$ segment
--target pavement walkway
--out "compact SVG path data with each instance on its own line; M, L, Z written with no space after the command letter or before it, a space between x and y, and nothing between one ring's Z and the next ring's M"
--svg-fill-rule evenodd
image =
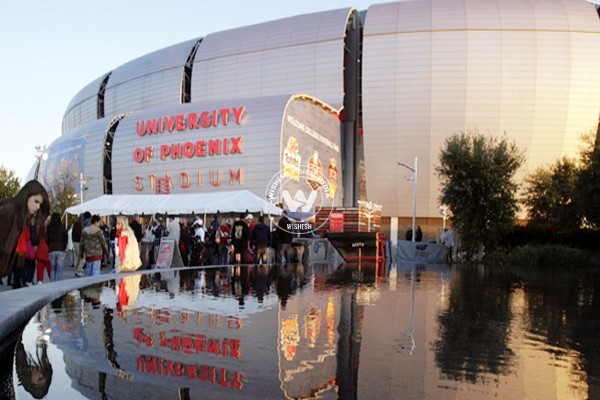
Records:
M75 267L63 267L63 280L74 279L82 279L75 277ZM15 290L20 290L18 289L13 289L12 286L8 285L7 280L7 276L2 279L2 285L0 285L0 293L9 292ZM113 269L110 265L101 269L101 275L107 274ZM47 283L51 283L49 280L46 272L44 272L44 280L40 286ZM34 274L34 286L37 286L37 282L36 278L37 274L37 270Z
M6 283L7 277L3 278L3 283L0 287L0 341L18 329L25 323L41 308L55 299L67 293L85 286L106 281L118 276L114 274L110 274L112 267L108 266L101 269L101 275L81 278L76 278L72 267L66 267L63 271L63 280L56 282L49 282L46 275L42 284L34 284L33 286L15 289Z

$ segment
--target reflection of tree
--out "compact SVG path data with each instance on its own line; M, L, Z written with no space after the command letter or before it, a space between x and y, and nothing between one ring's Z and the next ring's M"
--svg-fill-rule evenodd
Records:
M585 374L572 378L578 381L581 376L587 376L589 398L600 399L600 388L598 382L600 375L600 286L598 277L584 276L577 274L559 274L546 273L535 277L531 276L525 278L524 291L526 304L524 312L528 319L526 328L539 339L550 346L544 346L545 350L555 355L557 359L562 359L573 350L578 354L576 365L571 366L573 371L585 371Z
M512 316L509 303L510 293L510 283L507 279L499 278L487 273L481 275L474 269L465 269L456 272L451 286L448 309L439 316L439 338L434 344L436 362L444 377L458 381L481 382L486 378L482 374L509 374L509 360L513 354L507 345L510 322Z

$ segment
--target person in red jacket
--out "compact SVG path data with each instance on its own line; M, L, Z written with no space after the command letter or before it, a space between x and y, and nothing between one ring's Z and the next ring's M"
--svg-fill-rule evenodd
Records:
M11 268L23 268L25 251L24 245L17 249L17 243L20 237L29 233L29 223L35 220L36 224L34 229L40 233L43 229L43 224L49 213L50 208L48 195L44 187L37 181L33 180L26 183L15 197L0 202L0 224L2 228L0 231L0 278L7 276ZM21 285L16 286L17 280L15 276L13 287L20 287ZM23 271L21 270L17 272L20 280ZM26 245L26 239L21 243Z
M49 256L49 248L44 235L40 235L36 252L37 270L37 284L42 283L44 278L44 270L46 270L49 280L52 280L51 267Z

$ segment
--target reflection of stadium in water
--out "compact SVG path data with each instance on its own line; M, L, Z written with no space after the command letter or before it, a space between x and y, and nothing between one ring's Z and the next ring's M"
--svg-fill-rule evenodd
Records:
M20 352L33 358L15 357L10 381L18 399L27 399L46 388L31 386L35 382L50 382L46 399L86 398L275 399L289 398L352 399L396 399L400 392L404 398L481 399L536 398L564 400L585 399L598 392L599 335L593 328L598 322L598 305L593 294L600 281L598 274L562 274L550 283L545 276L511 276L505 272L464 267L451 269L441 265L399 265L377 277L372 268L344 265L337 268L323 264L310 267L295 265L264 268L229 268L197 274L192 270L168 271L159 279L142 276L138 295L119 280L69 293L40 311L25 328ZM40 367L37 379L28 379L27 371L37 374L36 365ZM565 335L560 343L551 333L561 331ZM46 351L38 349L41 340Z
M333 397L341 380L336 374L340 372L338 348L341 333L344 341L355 340L342 326L355 326L357 322L341 321L340 311L350 307L348 301L356 301L356 297L322 284L330 273L332 266L318 266L316 271L301 264L267 267L259 266L162 272L160 276L129 276L71 293L42 309L37 318L52 329L50 340L64 355L65 368L73 388L86 397L120 398L125 394L142 398L173 398L175 393L192 398L313 398L316 393L330 392ZM343 318L351 319L356 316L345 313ZM343 359L352 359L358 356L342 355Z

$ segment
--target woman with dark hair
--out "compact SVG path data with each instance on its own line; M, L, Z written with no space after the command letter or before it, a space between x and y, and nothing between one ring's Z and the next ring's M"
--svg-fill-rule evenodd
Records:
M26 245L29 234L29 227L30 223L34 224L34 230L41 236L44 232L44 225L50 210L49 198L45 188L40 182L33 180L26 183L14 197L0 202L0 257L0 278L7 276L11 267L15 268L14 273L14 287L19 287L22 281L23 267L25 259Z
M28 391L35 399L43 399L48 393L52 379L53 371L52 366L49 360L46 341L42 340L38 340L35 357L27 353L22 342L18 343L15 353L15 363L17 375L24 389Z
M50 281L59 281L63 279L63 271L68 241L68 233L61 221L60 213L55 212L51 215L49 224L46 231L45 239L48 246L50 264L51 268Z

